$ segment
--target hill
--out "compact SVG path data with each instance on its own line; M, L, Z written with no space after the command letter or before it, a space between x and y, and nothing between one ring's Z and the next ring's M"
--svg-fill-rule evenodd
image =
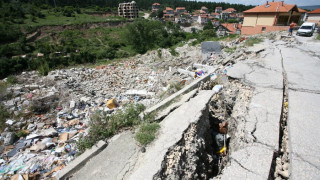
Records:
M320 5L315 5L311 6L300 6L298 7L304 9L309 10L314 10L320 8Z

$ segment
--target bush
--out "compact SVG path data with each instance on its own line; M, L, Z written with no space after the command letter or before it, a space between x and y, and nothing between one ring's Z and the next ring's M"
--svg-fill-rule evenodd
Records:
M7 82L6 80L7 84L12 85L18 83L18 81L16 77L16 76L11 75L7 77Z
M148 123L144 124L140 127L139 131L136 135L136 139L140 144L145 145L149 144L150 143L155 139L155 135L157 131L160 127L160 125L159 124L154 122L155 123Z
M104 140L109 137L110 137L116 133L121 129L127 127L131 127L140 124L142 121L139 115L144 109L145 111L145 106L141 104L128 104L123 107L123 109L120 109L110 116L111 115L105 115L97 111L91 118L90 129L88 135L84 137L80 137L79 141L77 143L79 153L85 152L85 149L90 148L97 142L100 140Z
M227 23L238 23L239 21L235 19L229 19L228 18Z
M5 108L1 105L0 106L0 131L2 132L6 127L6 123L5 123L7 118L9 118L9 114Z
M46 60L45 62L44 60L43 64L41 64L38 70L38 71L41 76L45 76L48 75L49 71L50 73L50 68Z
M254 46L252 45L257 44L264 41L260 38L252 37L254 38L250 38L245 41L245 45L248 46Z
M213 29L213 25L210 19L207 24L203 27L203 30L206 30Z

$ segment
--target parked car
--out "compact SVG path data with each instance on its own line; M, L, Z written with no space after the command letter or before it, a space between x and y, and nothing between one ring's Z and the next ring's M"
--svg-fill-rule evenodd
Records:
M312 36L316 27L316 23L304 22L306 23L303 23L300 27L297 32L297 35L301 35Z

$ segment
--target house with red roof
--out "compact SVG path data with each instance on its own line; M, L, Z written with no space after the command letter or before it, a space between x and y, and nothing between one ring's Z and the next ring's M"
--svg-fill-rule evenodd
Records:
M152 6L152 12L155 12L159 10L161 6L159 3L153 3Z
M318 9L317 9L307 13L308 15L308 20L306 21L310 22L314 22L318 24L319 26L320 22L320 8Z
M204 6L203 7L202 6L200 10L205 11L203 12L208 13L208 8Z
M220 25L223 26L228 32L228 34L240 34L241 31L240 31L242 27L242 25L238 23L224 23Z
M177 7L175 11L176 13L176 14L180 15L181 14L186 13L186 8L184 7Z
M208 14L200 14L198 17L197 23L198 22L200 24L206 24L208 21Z
M241 34L258 34L264 32L275 31L288 30L288 25L293 21L297 23L301 20L301 13L298 8L295 4L285 4L284 1L276 1L268 2L268 0L265 4L258 6L243 12L244 16L244 19L242 27Z
M219 13L219 15L222 11L222 7L216 7L215 9L215 13Z
M175 21L175 14L173 9L169 7L166 7L165 11L164 9L163 12L164 13L163 16L164 20L169 21Z

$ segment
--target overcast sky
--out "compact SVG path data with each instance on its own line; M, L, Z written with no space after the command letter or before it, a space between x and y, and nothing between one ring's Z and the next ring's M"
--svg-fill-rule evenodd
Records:
M199 1L216 2L224 2L233 4L237 4L254 5L261 5L267 2L265 1L267 0L197 0ZM318 0L285 0L284 3L289 4L295 4L299 6L319 5L320 5L320 1ZM272 0L269 0L269 2L272 2ZM278 1L280 0L276 0L274 1Z

